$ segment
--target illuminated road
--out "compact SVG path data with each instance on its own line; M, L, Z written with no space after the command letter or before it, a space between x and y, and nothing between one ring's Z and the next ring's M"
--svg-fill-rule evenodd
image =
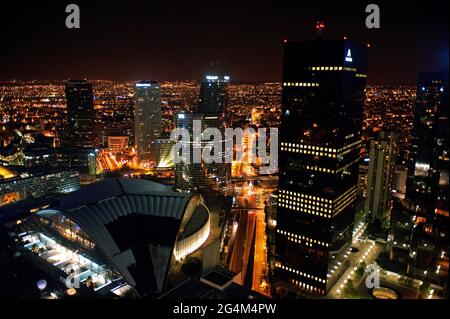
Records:
M244 182L240 187L236 187L237 193L235 197L238 206L233 208L239 219L230 265L230 270L237 272L242 272L242 279L243 281L248 271L249 259L251 257L250 253L253 248L253 253L252 288L254 290L268 295L270 290L268 285L267 276L266 230L264 206L264 202L268 194L262 187L254 185L252 182Z
M254 234L255 228L255 224L256 216L253 211L245 212L240 212L239 226L238 227L235 240L231 259L229 269L234 272L241 273L241 284L243 284L247 272L248 264L251 248L252 239Z
M267 269L266 238L266 231L265 216L264 211L256 211L256 231L255 240L254 263L252 289L269 295L269 288L268 283L265 276Z
M231 255L229 269L237 273L242 272L242 285L248 271L252 272L252 289L263 294L269 295L270 289L267 278L267 265L266 228L264 207L264 203L268 198L271 191L275 190L272 184L277 182L277 177L264 175L259 176L258 171L249 160L251 157L247 139L242 149L245 153L242 162L232 162L232 180L235 192L236 206L231 210L236 213L235 222L239 219ZM253 263L248 263L251 253L253 247ZM248 269L249 264L253 264L253 269Z
M151 168L146 165L138 163L137 158L136 152L132 149L121 150L107 149L102 149L97 155L97 166L100 172L105 171L115 171L124 168L144 170L150 172Z

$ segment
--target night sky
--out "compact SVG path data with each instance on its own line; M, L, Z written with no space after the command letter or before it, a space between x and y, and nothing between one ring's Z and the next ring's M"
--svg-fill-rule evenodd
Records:
M369 60L369 83L414 84L419 71L437 71L448 65L448 0L405 1L278 1L183 1L61 1L14 1L14 5L0 1L0 80L26 80L35 79L60 80L71 78L126 80L150 79L155 80L198 80L210 61L226 61L233 81L280 81L282 66L282 39L299 40L315 38L314 24L318 19L326 22L328 38L341 38L345 35L352 39L372 44ZM67 29L65 25L65 6L70 3L79 4L81 12L81 29ZM367 29L365 25L365 6L370 3L378 3L381 13L381 29Z

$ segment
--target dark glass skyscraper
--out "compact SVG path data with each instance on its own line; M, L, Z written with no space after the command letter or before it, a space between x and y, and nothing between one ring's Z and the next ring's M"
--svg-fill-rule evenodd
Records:
M438 72L432 73L428 72L419 74L412 143L413 159L410 166L407 184L407 198L411 209L416 217L416 225L415 234L433 241L436 255L440 255L442 250L448 251L449 231L448 233L449 211L449 128L448 114L449 110L448 97L448 74Z
M212 63L202 79L201 83L199 99L197 111L199 113L224 113L225 111L227 96L227 88L230 78L227 72L226 64L222 63Z
M94 147L94 118L93 95L92 84L84 80L71 80L66 83L65 90L67 105L67 124L68 124L66 137L62 144L69 146L84 147Z
M449 148L448 139L449 130L448 125L448 82L445 78L445 74L438 72L420 73L418 82L412 142L413 161L410 166L407 193L407 197L415 203L418 213L426 214L429 213L434 214L436 208L446 211L448 217L448 152Z
M356 198L361 127L361 116L363 107L367 65L367 48L346 40L320 40L297 42L286 42L284 50L284 59L281 121L279 134L280 138L279 161L279 187L274 274L276 283L280 281L288 283L291 288L301 289L310 293L325 295L346 268L351 247L354 212L354 202Z
M156 163L156 139L160 138L162 127L162 116L161 97L160 84L155 81L141 81L134 84L135 104L134 108L135 122L135 142L137 149L137 153L139 161L150 161Z
M193 152L193 147L206 147L207 142L204 141L198 144L190 143L191 150L190 155L190 163L175 163L175 185L177 189L187 192L197 192L205 195L215 193L215 194L228 195L230 191L230 164L225 162L225 155L223 150L225 147L224 139L221 142L222 147L222 151L220 155L222 162L218 163L206 163L202 160L201 163L194 163ZM191 136L193 135L193 129L194 121L199 121L201 132L210 127L222 128L224 120L223 114L216 114L212 113L208 114L196 113L177 113L174 119L175 126L179 128L184 128L188 130Z
M226 65L222 63L212 63L202 79L197 109L196 113L180 113L176 115L175 120L176 127L183 127L189 130L192 136L194 120L201 121L201 129L202 131L208 128L215 128L219 129L224 137L225 128L227 120L225 115L227 99L227 88L229 80L226 70ZM179 163L175 165L175 185L179 190L200 192L204 194L213 192L217 194L228 195L230 191L231 163L225 163L225 141L223 138L220 142L221 146L220 155L222 162L216 163L191 163L187 164L183 163ZM201 143L202 147L206 146L207 142L206 140Z

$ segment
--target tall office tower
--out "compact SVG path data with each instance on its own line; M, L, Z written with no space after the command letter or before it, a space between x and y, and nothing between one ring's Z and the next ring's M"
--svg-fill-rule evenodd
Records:
M228 74L227 65L224 63L217 62L211 63L201 82L199 98L197 110L197 114L203 114L202 118L204 129L211 127L220 129L223 137L224 136L225 128L230 121L227 115L227 89L230 78ZM204 163L202 166L205 186L207 190L218 192L224 195L228 195L230 188L231 164L225 162L225 140L222 140L221 147L221 155L222 163L212 163L208 164Z
M213 193L224 195L229 195L230 189L230 183L231 165L225 162L225 155L224 151L225 145L224 140L220 141L222 147L220 157L223 162L215 163L206 163L202 160L194 163L194 147L199 147L202 149L207 145L207 141L203 141L198 145L190 143L190 163L175 163L175 187L181 191L190 192L198 192L206 195ZM211 113L212 114L192 113L178 113L175 117L174 122L176 127L180 128L184 128L188 130L192 140L194 120L199 121L202 132L209 127L221 127L224 120L222 115Z
M312 294L325 295L344 271L349 262L348 258L351 247L355 200L357 191L362 109L363 109L368 54L367 48L347 40L326 40L318 39L313 41L285 42L284 57L281 121L279 131L279 190L274 268L274 288L280 284Z
M449 110L448 97L448 73L420 73L417 91L417 101L415 109L415 119L413 129L412 147L413 151L413 160L409 168L407 184L407 198L416 217L416 235L422 234L425 239L432 240L437 252L444 250L448 251L449 234L448 230L449 214L449 127L448 114Z
M180 113L175 116L175 126L187 128L192 136L193 130L193 120L201 121L201 129L202 131L208 128L216 128L220 130L223 138L225 135L225 128L227 120L225 115L227 98L227 88L229 80L226 70L226 64L215 63L210 66L201 82L200 92L197 109L195 113ZM182 163L175 164L175 185L179 190L199 192L203 194L207 194L212 192L224 195L229 195L230 189L231 164L225 162L226 149L225 138L220 141L221 148L219 156L222 162L216 163L192 163L188 164ZM207 145L207 141L202 141L201 146L203 148Z
M175 115L174 122L176 128L183 128L189 131L191 138L191 142L188 143L190 148L189 159L189 163L181 162L175 162L175 188L180 191L185 192L198 192L203 193L205 190L205 183L203 171L201 163L193 163L193 159L194 147L200 147L196 144L192 143L193 127L193 121L196 120L201 121L203 125L203 117L202 114L188 113L179 113ZM202 124L202 130L204 127Z
M200 92L197 110L198 113L224 113L226 109L227 93L227 89L230 78L227 72L226 64L222 63L212 63L201 81Z
M443 73L421 73L419 76L412 140L413 160L410 166L407 187L407 197L415 203L417 213L425 215L429 214L433 215L437 209L446 211L448 216L448 152L449 148L448 139L448 81Z
M94 147L94 119L95 115L94 111L93 102L94 97L93 95L92 84L84 80L70 80L66 83L65 90L67 105L67 124L68 124L66 137L62 143L67 146L84 147Z
M398 138L396 134L392 132L388 132L382 131L377 139L373 139L370 143L368 176L367 195L366 205L371 218L379 220L380 222L389 220L391 204L391 194L393 187L393 179L395 172L395 166L398 143Z
M134 84L135 102L134 108L135 122L135 142L137 149L137 153L139 161L147 161L155 163L156 161L156 139L160 137L162 128L162 118L161 97L160 84L155 81L139 81Z

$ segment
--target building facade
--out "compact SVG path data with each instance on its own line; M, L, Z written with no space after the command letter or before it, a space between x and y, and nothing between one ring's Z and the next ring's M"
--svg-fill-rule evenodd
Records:
M287 284L290 288L299 289L312 294L325 295L346 268L351 247L354 212L354 203L357 193L361 123L367 68L367 48L347 40L320 40L285 43L284 56L281 124L279 131L279 186L274 271L274 284L281 283Z
M134 84L134 99L135 103L134 107L135 125L135 142L139 161L147 161L155 163L156 159L156 149L155 140L160 137L162 128L162 119L161 96L160 84L155 81L139 81Z
M93 104L94 98L92 84L84 80L71 80L66 83L65 90L67 105L67 132L66 137L63 141L63 144L67 146L80 147L94 147L94 120L95 116Z
M228 74L226 64L220 63L212 63L201 81L197 112L200 113L223 113L226 111L227 97L227 89L230 78Z
M20 172L15 173L8 178L0 179L0 206L14 202L32 198L37 198L49 195L70 193L80 188L80 181L79 174L77 171L70 169L65 170L51 169L41 170L43 169L24 169L22 168Z
M210 235L210 215L202 197L196 194L185 194L174 192L167 186L144 180L120 178L107 180L87 186L62 198L52 209L45 209L33 215L20 225L17 234L20 243L43 261L60 270L60 276L69 278L75 276L79 283L93 289L98 294L111 296L111 293L122 296L125 291L134 291L141 296L155 297L166 291L169 279L172 274L177 274L179 279L179 261L202 247Z
M370 144L369 159L370 157L368 173L367 196L366 206L371 219L375 219L382 221L389 219L389 211L391 207L391 195L393 188L393 180L395 172L396 155L398 144L398 138L396 134L391 132L381 132L378 138L371 140Z
M188 146L190 150L189 159L188 163L182 161L175 164L175 186L178 190L188 192L198 192L203 194L212 193L219 193L223 195L229 195L230 189L231 163L225 163L225 140L218 141L221 147L218 156L221 162L215 163L205 163L202 158L198 163L193 157L198 148L200 152L208 145L208 140L199 141L198 143L194 143L192 138ZM178 113L175 117L174 122L176 127L186 129L192 137L194 132L194 121L198 121L200 132L210 127L213 128L223 127L224 118L222 113L221 115L212 113L211 114L193 113Z
M449 132L448 111L448 76L440 72L430 72L419 74L413 131L412 146L413 158L408 172L407 197L413 200L419 213L423 215L434 214L436 209L442 212L448 216L448 212L449 158L448 154L449 150L448 137Z

